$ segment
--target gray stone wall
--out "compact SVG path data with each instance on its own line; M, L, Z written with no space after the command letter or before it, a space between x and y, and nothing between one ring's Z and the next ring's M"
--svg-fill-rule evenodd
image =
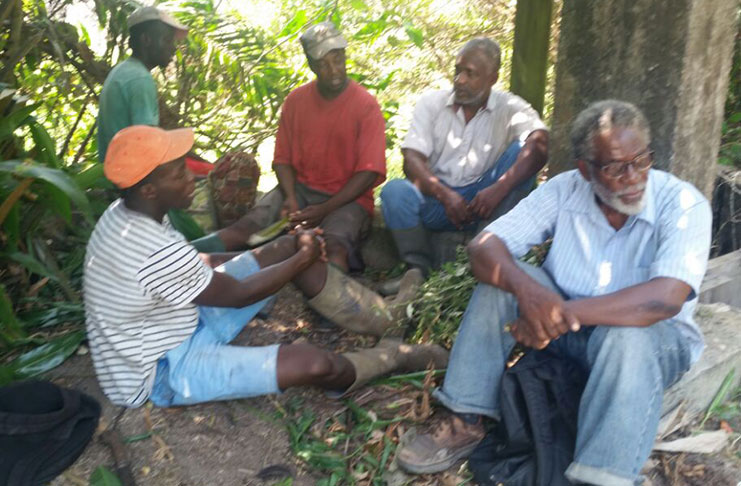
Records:
M552 127L550 169L552 174L573 168L573 163L568 136L571 120L591 102L607 98L615 98L633 102L642 109L650 121L654 148L657 154L657 166L692 182L710 198L716 173L715 166L720 139L720 131L732 57L738 0L564 0L556 74L555 100Z

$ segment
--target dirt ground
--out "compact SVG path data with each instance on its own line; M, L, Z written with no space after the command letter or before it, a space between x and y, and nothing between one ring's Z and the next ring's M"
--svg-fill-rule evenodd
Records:
M319 391L307 389L292 390L282 395L230 401L178 408L160 409L148 406L126 410L113 406L103 395L97 383L89 354L79 353L46 376L58 384L85 392L98 400L103 408L100 431L118 419L116 428L122 437L129 441L126 447L131 459L131 469L139 486L276 485L309 486L322 478L321 473L311 470L292 453L289 434L278 413L297 399L320 416L339 415L346 408L341 401L331 400ZM356 346L370 346L373 342L365 338L352 336L338 329L317 327L319 319L304 303L299 292L289 286L280 292L275 305L266 319L254 319L237 339L236 344L256 345L308 341L340 352ZM741 481L741 466L733 446L727 452L710 457L694 454L662 454L653 456L645 472L650 486L737 486ZM115 471L111 452L97 434L83 454L72 467L52 482L52 486L72 485L79 486L88 485L91 474L100 465ZM358 390L354 397L359 404L392 399L403 406L394 412L419 419L419 391L376 386ZM471 483L464 469L455 467L442 474L412 477L396 471L384 476L390 485L428 485L451 486ZM408 421L395 428L393 441L415 424ZM429 414L429 407L421 416Z

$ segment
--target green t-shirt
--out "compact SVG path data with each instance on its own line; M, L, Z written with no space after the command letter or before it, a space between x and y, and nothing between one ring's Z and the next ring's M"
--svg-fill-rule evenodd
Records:
M98 119L98 155L100 163L104 161L107 148L113 136L120 130L128 126L139 124L159 126L159 114L156 85L150 72L142 62L134 58L130 57L113 68L105 80L100 97Z

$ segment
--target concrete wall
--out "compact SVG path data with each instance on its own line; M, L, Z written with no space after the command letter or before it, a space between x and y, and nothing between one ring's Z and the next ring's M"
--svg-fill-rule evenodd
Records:
M715 180L715 163L719 146L723 109L727 92L738 9L738 0L564 0L556 74L555 100L552 124L551 155L551 174L572 168L573 163L568 136L571 121L589 102L607 98L617 98L636 103L648 117L652 130L653 146L657 153L657 166L692 182L709 197Z

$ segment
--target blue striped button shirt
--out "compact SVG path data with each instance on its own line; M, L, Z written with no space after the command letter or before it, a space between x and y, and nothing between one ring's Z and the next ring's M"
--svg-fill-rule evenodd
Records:
M693 361L699 358L704 345L702 335L693 318L700 287L707 265L711 236L711 210L707 200L694 186L664 171L650 170L646 190L646 205L640 213L630 217L620 231L612 228L596 202L590 183L575 169L558 175L540 186L508 213L487 226L484 230L498 235L516 259L525 254L531 247L553 236L553 242L543 266L569 300L603 295L659 277L675 278L688 284L692 291L675 320L688 340Z

